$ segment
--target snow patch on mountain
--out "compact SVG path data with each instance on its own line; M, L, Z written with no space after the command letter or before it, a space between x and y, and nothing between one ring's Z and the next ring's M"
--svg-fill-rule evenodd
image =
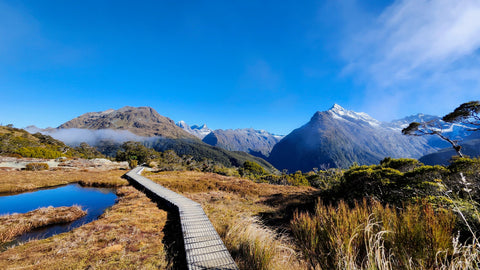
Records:
M337 104L334 104L332 108L327 112L330 113L333 118L346 121L355 122L361 121L366 123L373 127L377 127L381 125L381 122L373 118L367 114L362 112L356 112L348 110L344 108Z
M202 139L210 133L212 132L212 130L208 128L206 124L200 125L202 126L194 125L190 126L184 121L182 120L176 123L176 125L180 127L189 133L201 139Z

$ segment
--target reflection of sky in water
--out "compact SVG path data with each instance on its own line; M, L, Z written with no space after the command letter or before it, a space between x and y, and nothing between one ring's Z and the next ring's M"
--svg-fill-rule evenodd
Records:
M79 205L83 210L87 210L87 215L77 220L67 224L50 226L33 231L20 237L17 241L24 241L33 238L46 238L59 233L65 232L97 219L106 209L115 203L116 196L113 189L82 187L77 184L72 184L58 188L41 190L8 196L0 196L0 215L12 213L25 213L41 207L54 206L52 207Z

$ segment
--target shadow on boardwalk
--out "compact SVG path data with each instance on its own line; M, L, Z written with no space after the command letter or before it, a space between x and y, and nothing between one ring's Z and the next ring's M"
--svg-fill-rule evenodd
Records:
M162 231L164 236L162 243L165 245L170 267L174 270L184 270L188 269L183 239L183 235L180 223L180 219L177 207L171 205L162 198L151 192L145 189L140 185L134 181L131 181L128 177L124 177L129 181L132 186L146 194L146 196L156 203L158 208L167 212L167 221Z

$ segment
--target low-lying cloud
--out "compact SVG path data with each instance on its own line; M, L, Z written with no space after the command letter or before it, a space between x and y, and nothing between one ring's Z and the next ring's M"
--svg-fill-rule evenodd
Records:
M56 139L61 141L70 146L78 146L80 143L85 142L93 146L97 145L101 141L108 141L120 144L129 141L139 141L141 142L150 140L153 138L138 136L127 130L118 130L106 129L94 130L73 128L69 129L46 129L48 130L35 129L34 127L30 127L25 129L32 133L39 132L43 134L48 135Z

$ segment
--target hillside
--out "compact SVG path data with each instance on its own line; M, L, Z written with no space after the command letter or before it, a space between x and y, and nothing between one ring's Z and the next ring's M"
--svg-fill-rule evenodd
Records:
M74 128L96 130L110 129L113 130L127 130L137 135L146 137L161 136L167 138L190 138L195 139L196 137L190 134L179 127L170 119L161 115L153 109L149 107L132 107L126 106L117 110L110 109L102 112L92 112L86 113L67 122L59 126L58 129L70 129Z
M152 142L145 142L146 145L153 148L157 151L173 150L179 155L191 155L195 160L200 161L204 159L208 159L222 164L227 167L231 167L233 166L238 167L242 166L245 161L252 161L257 163L263 167L267 171L272 173L276 171L276 168L262 158L253 156L247 153L240 151L229 151L218 147L214 147L197 140L181 139L166 139L160 138Z
M427 165L448 165L450 162L452 157L457 155L456 151L452 147L448 147L440 150L434 153L428 154L418 159L423 163ZM472 139L461 143L462 149L462 154L472 157L476 157L480 156L480 139Z
M376 164L385 157L410 157L417 158L436 149L428 145L427 138L409 137L402 135L397 128L387 126L364 113L358 113L344 109L340 105L335 105L329 110L315 113L308 123L292 132L274 146L268 160L277 168L292 171L300 170L307 171L317 168L348 167L354 163L363 164Z
M32 158L46 158L51 159L61 157L79 157L88 158L103 157L103 155L94 148L86 144L82 144L79 146L74 148L68 146L61 141L55 139L50 136L39 133L31 134L25 130L11 127L0 126L0 155L18 156Z

